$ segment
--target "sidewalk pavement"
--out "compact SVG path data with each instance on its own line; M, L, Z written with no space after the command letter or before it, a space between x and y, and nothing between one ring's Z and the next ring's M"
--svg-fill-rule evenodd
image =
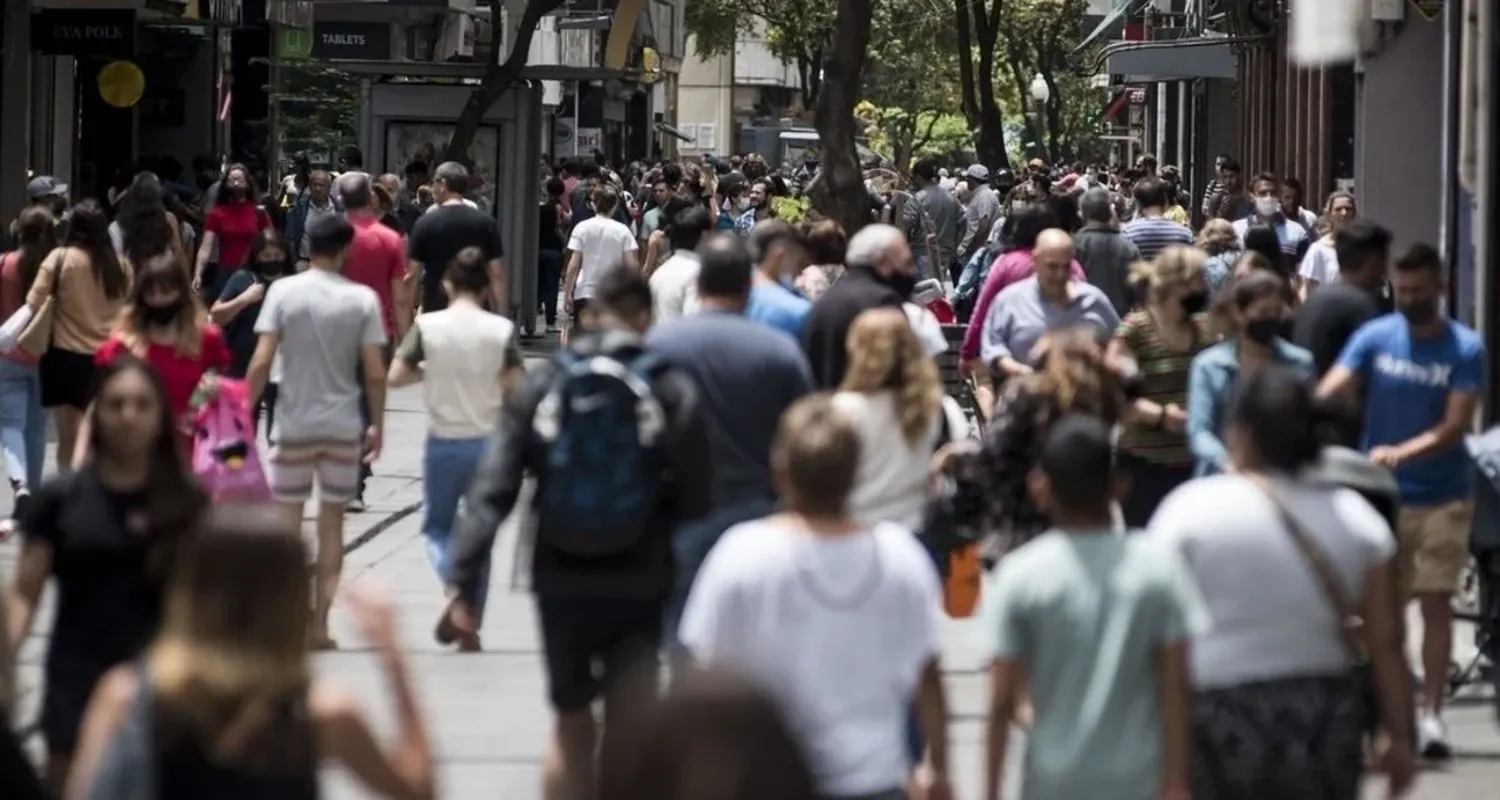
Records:
M551 726L533 606L524 591L528 564L516 564L518 533L517 514L506 522L497 540L482 654L457 654L435 644L430 631L444 603L441 587L428 563L420 532L420 467L424 427L420 387L390 393L385 449L367 489L368 512L347 517L345 584L368 581L385 588L398 610L400 631L440 763L441 797L452 800L532 800L540 797L540 772ZM952 718L953 767L959 798L976 798L980 791L987 681L975 621L948 622L943 632L943 649ZM1419 800L1500 798L1500 738L1486 693L1470 691L1447 714L1457 756L1450 765L1424 773L1413 796ZM354 692L362 700L377 730L389 735L394 723L383 676L340 603L334 610L333 632L342 649L316 657L318 674ZM50 626L51 592L20 657L21 721L35 720L44 636ZM339 768L329 768L325 788L329 800L350 800L370 796ZM0 544L0 581L8 585L18 549L16 542ZM1020 755L1011 761L1008 797L1017 797ZM1456 651L1470 651L1470 633L1460 631ZM9 496L0 496L0 513L9 513ZM1367 797L1380 797L1373 783Z

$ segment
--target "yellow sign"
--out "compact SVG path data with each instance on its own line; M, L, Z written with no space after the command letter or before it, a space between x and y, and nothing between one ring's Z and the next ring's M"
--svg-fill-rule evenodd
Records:
M132 62L120 60L108 63L100 70L97 81L101 98L109 105L119 108L131 108L142 98L145 86L145 78L139 67Z
M661 76L660 58L656 50L650 47L644 47L641 52L641 79L643 83L652 84L658 81Z
M1435 21L1443 12L1445 4L1444 0L1411 0L1411 4L1417 13L1429 22Z

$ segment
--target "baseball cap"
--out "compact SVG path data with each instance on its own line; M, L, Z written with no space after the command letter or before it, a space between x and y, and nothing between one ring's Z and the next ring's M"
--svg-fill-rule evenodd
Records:
M34 200L50 196L66 196L68 192L68 185L51 176L38 176L28 181L27 192L29 198Z
M975 163L969 166L964 173L965 177L980 181L987 181L989 178L989 170L982 164Z

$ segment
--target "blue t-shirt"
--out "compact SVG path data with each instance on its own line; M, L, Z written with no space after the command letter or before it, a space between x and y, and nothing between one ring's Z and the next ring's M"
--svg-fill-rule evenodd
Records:
M1400 444L1434 427L1443 419L1450 392L1479 393L1483 380L1484 346L1475 331L1450 318L1440 336L1415 340L1404 317L1397 312L1378 317L1358 329L1347 343L1337 363L1363 378L1365 402L1365 426L1362 448L1367 451L1378 446ZM1395 473L1403 504L1422 506L1436 505L1463 498L1469 493L1469 463L1461 444L1446 451L1401 465Z
M783 286L767 283L759 283L752 287L745 315L750 320L771 326L800 340L806 319L811 308L811 302Z

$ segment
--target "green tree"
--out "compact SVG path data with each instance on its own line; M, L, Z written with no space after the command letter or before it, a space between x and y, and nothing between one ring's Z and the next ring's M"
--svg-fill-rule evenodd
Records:
M331 155L358 137L360 100L358 79L317 59L285 59L281 65L281 84L272 94L271 101L279 104L278 133L280 149L286 153L326 153Z
M692 0L685 4L684 17L685 29L693 37L696 54L704 58L731 54L740 35L752 32L758 20L764 23L764 37L771 54L796 68L804 103L808 107L815 106L823 78L822 65L832 40L836 3L832 0Z
M998 100L995 83L996 67L996 52L999 42L999 20L1005 0L953 0L959 72L961 109L975 132L975 145L979 161L993 168L1010 168L1006 147L1003 109Z
M899 170L909 170L912 159L938 135L949 136L954 128L951 114L960 107L958 79L957 38L950 9L942 5L935 6L886 0L877 4L873 13L870 51L874 56L864 69L862 102L857 111L875 150L891 157ZM968 139L967 125L958 126Z
M856 151L857 124L855 117L871 36L875 0L837 0L832 34L821 66L822 76L813 118L822 148L822 170L808 187L813 203L827 216L841 224L850 235L871 222L869 201Z
M1007 0L997 22L1003 44L1001 71L1004 76L1002 94L1020 114L1025 137L1032 144L1029 153L1053 161L1066 161L1097 154L1100 143L1100 104L1096 91L1089 86L1089 76L1080 75L1068 58L1084 34L1083 23L1087 8L1086 0ZM1047 85L1049 96L1039 121L1030 92L1031 82L1039 74Z

